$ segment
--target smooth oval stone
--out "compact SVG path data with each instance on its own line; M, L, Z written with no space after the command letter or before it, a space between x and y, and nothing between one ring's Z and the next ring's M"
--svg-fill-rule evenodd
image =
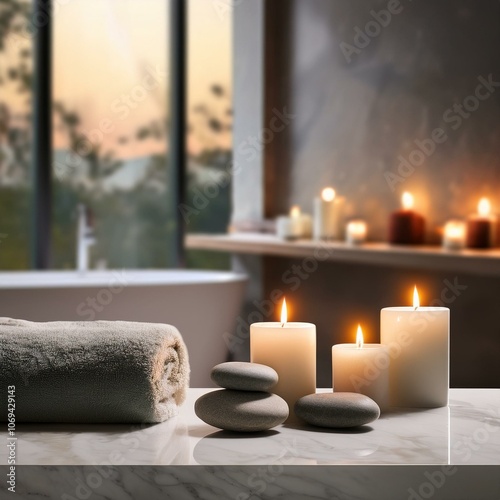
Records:
M296 402L294 407L296 415L311 425L322 427L335 428L357 427L371 422L379 418L380 414L380 409L376 402L364 395L355 393L341 392L337 393L328 393L312 394L301 398Z
M289 412L287 403L277 395L263 392L248 392L223 389L210 392L200 397L195 404L195 413L203 421L208 424L221 429L240 432L253 432L266 430L281 424L287 419Z
M278 373L272 368L262 364L243 362L227 362L216 365L211 372L211 377L214 382L221 387L228 389L247 391L259 391L268 392L278 381Z

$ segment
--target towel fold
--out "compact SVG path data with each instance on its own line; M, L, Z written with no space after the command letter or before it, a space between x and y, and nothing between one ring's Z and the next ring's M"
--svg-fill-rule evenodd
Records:
M0 413L0 421L7 421L7 391L9 386L15 386L15 417L17 422L116 423L154 423L163 421L177 414L177 407L183 403L189 383L189 365L186 347L178 330L171 325L117 321L52 322L38 323L0 317L0 384L4 409Z

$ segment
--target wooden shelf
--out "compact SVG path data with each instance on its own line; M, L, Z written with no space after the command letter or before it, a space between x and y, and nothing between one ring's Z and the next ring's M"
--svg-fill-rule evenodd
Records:
M309 240L300 240L291 242L282 240L273 235L253 233L215 234L190 234L186 236L185 245L187 249L200 249L235 253L278 256L298 258L314 257L323 260L385 266L460 272L464 273L500 276L500 249L476 250L448 251L436 246L396 246L385 243L368 243L358 246L354 246L341 242L320 242Z

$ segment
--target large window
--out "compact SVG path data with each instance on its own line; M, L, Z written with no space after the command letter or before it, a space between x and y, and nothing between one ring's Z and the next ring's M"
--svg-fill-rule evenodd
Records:
M171 161L169 140L172 123L169 109L171 72L169 2L158 0L71 0L56 5L51 19L52 35L52 127L51 268L75 269L79 205L85 207L95 234L95 244L90 248L91 267L161 268L175 266L176 224L182 218L188 231L225 231L228 222L230 179L227 173L231 157L231 14L228 1L222 11L215 3L204 0L187 0L187 78L186 131L187 163L182 173L186 178L185 206L191 206L197 193L210 192L207 205L188 218L174 202L171 171L180 167ZM30 132L34 126L31 110L32 53L30 37L22 36L18 24L29 18L30 4L17 0L5 0L0 8L0 269L26 268L30 266L30 242L32 177L30 173ZM188 266L226 267L227 259L204 253L193 252L188 255ZM15 45L9 37L21 39Z

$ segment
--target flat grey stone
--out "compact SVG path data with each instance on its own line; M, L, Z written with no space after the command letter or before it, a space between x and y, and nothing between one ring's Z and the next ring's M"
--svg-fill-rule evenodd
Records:
M268 392L278 381L278 374L273 368L261 364L245 362L227 362L216 365L211 372L211 377L214 382L221 387L228 389L247 391L259 391Z
M281 424L287 419L289 412L287 403L277 395L263 392L248 392L223 389L207 393L200 397L195 404L195 414L206 423L215 427L226 430L242 432L253 432L266 430Z
M308 423L315 426L333 428L343 428L360 426L371 422L377 419L380 415L380 409L376 402L364 395L355 393L340 392L338 393L327 393L313 394L302 397L296 402L294 407L296 415Z

